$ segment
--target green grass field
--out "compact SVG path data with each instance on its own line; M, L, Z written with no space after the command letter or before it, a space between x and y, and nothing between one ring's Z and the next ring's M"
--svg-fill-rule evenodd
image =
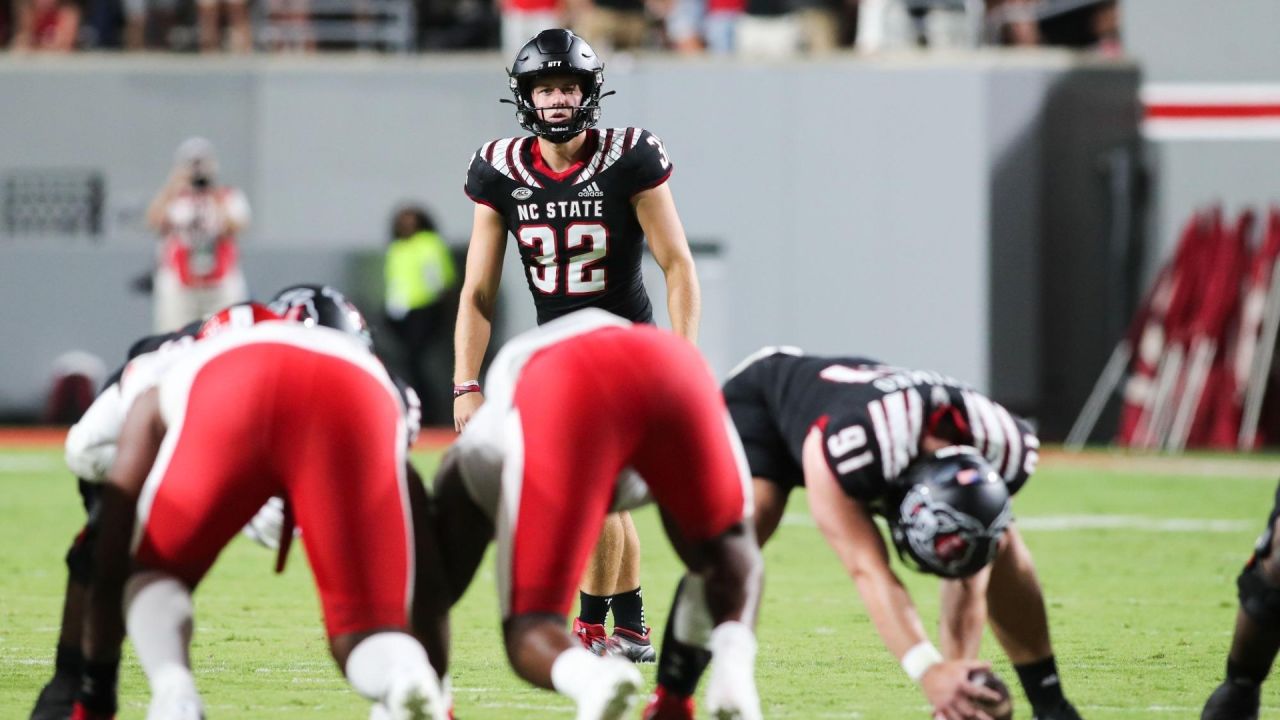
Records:
M1213 457L1131 460L1093 453L1077 459L1051 455L1014 504L1046 589L1059 664L1067 691L1087 718L1194 718L1222 671L1235 610L1234 578L1269 510L1280 463L1275 460L1243 461ZM760 627L759 685L767 718L858 718L892 720L929 717L925 703L877 639L853 587L807 517L803 496L796 494L779 534L766 550L766 592ZM196 596L197 616L193 660L210 719L365 718L368 704L349 690L327 654L318 607L300 547L283 577L271 574L273 555L241 537L228 548ZM0 718L24 718L39 687L49 677L65 578L62 554L84 518L73 483L56 449L0 450ZM484 569L453 617L456 711L461 720L570 717L571 705L553 694L527 687L510 673L500 646L492 570ZM643 576L650 624L661 628L678 570L651 508L635 514L644 540ZM144 677L131 654L127 654L121 681L121 720L144 718L147 696ZM936 581L902 572L929 625L937 621ZM1016 690L1017 683L998 646L988 635L982 653ZM1266 707L1280 709L1280 682L1263 695ZM1031 717L1023 696L1016 691L1017 718ZM417 455L418 468L430 472L435 455Z

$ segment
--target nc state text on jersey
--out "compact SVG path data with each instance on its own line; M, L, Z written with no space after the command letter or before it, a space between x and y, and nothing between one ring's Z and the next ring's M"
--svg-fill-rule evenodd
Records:
M536 220L548 220L570 218L603 218L603 200L567 200L542 203L527 203L517 205L517 212L519 220L523 221Z

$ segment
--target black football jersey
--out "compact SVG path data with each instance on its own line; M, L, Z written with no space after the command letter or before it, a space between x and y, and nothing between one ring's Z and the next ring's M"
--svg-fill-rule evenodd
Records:
M724 388L726 402L742 437L754 475L791 483L795 477L770 477L770 473L800 472L803 441L814 425L822 429L824 457L845 493L878 509L892 483L920 453L921 438L927 432L954 443L975 446L1007 482L1011 493L1017 492L1034 470L1040 442L1028 423L966 384L934 372L894 367L868 358L806 356L794 348L770 349L731 376ZM770 457L785 451L787 458Z
M511 234L515 237L540 324L584 307L598 307L635 322L652 323L652 308L642 282L641 267L645 239L631 201L635 194L663 183L673 170L660 139L645 130L637 128L587 129L587 159L557 174L543 162L536 137L508 138L489 142L473 154L464 190L472 200L489 206L502 215Z

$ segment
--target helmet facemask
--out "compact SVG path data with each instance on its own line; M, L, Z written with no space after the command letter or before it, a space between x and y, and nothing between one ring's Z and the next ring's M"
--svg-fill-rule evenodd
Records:
M603 70L597 69L590 72L554 70L509 76L509 87L516 100L517 118L522 128L533 134L555 143L567 142L598 123L601 113L600 105ZM572 76L578 79L582 94L582 102L575 108L571 108L572 114L568 121L551 122L544 119L542 114L555 108L536 108L532 98L532 91L539 78L555 75Z

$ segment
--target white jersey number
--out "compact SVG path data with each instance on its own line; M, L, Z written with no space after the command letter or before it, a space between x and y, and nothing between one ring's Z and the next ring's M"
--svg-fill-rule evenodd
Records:
M519 227L517 235L518 243L532 249L532 262L526 266L532 285L544 294L557 294L562 265L566 279L566 293L570 295L596 294L606 290L606 270L598 266L608 253L608 231L603 225L596 223L576 223L565 229L565 252L586 248L585 252L575 254L564 260L557 251L557 237L554 229L546 225L527 225Z

